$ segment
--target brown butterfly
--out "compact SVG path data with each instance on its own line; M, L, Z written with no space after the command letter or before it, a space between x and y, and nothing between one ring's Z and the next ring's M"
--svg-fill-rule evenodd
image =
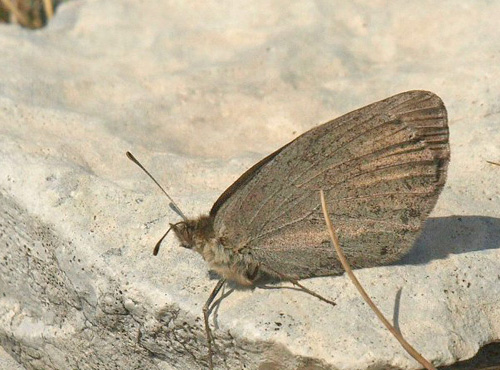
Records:
M169 195L170 205L184 220L171 226L155 247L154 254L158 253L160 242L172 229L182 246L200 253L212 269L221 277L204 307L204 313L209 351L209 366L213 368L210 329L208 325L209 306L227 279L242 285L253 285L262 274L271 275L290 281L323 300L333 303L302 286L296 279L342 274L343 270L330 243L318 198L318 190L323 189L343 249L353 268L358 268L383 265L396 261L409 251L417 237L425 220L433 208L444 185L450 156L447 114L444 104L437 95L426 91L408 91L361 108L310 130L268 156L249 169L220 196L213 206L209 214L193 219L186 218ZM126 155L152 177L128 151Z

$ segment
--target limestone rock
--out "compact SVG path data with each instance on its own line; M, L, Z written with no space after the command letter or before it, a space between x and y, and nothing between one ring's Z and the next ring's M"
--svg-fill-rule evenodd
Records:
M0 160L0 346L27 369L194 369L206 367L206 346L201 309L216 282L199 256L180 247L170 235L155 258L151 249L176 216L161 193L125 156L127 149L135 153L191 217L208 211L219 194L253 163L310 128L356 108L406 90L423 89L440 94L449 111L452 156L447 185L413 252L397 265L356 271L357 276L383 312L394 320L408 341L437 366L472 357L483 345L500 339L500 168L485 161L500 161L498 50L500 4L493 2L320 2L254 1L169 3L108 0L68 2L61 6L49 27L35 32L8 25L0 25ZM211 319L217 343L216 367L231 369L313 368L318 369L415 369L419 368L377 320L345 276L305 280L304 285L338 302L334 308L294 289L234 289L230 287Z

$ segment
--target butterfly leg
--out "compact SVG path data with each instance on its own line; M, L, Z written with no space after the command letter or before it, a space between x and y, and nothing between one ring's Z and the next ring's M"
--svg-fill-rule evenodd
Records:
M270 271L282 280L288 281L294 285L299 287L305 292L325 302L334 306L337 304L334 301L330 300L300 284L296 278L280 273L280 272L270 268L266 266L266 270Z
M333 301L324 297L321 295L307 288L301 284L295 279L291 278L288 278L285 276L284 280L287 280L293 284L299 287L304 291L309 294L321 300L334 306L337 304Z
M205 327L206 334L208 347L208 354L209 366L210 370L214 369L213 368L213 351L212 347L213 337L210 328L209 324L210 306L226 281L226 279L220 279L207 300L203 307L203 311Z

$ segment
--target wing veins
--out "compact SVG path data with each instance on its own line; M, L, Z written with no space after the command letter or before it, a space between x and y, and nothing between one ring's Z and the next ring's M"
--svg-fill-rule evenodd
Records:
M385 120L381 124L367 130L354 137L353 138L336 149L331 155L332 156L338 151L350 144L353 141L361 137L366 133L383 125L387 123ZM263 209L270 199L272 199L274 195L278 193L282 190L284 186L281 186L260 205L256 213L252 217L248 225L251 225L256 218L259 213ZM293 184L312 168L316 166L319 162L319 160L314 162L307 168L303 171L294 179L290 182ZM358 126L360 128L376 116L372 115L360 123ZM248 197L248 194L251 194L254 187L259 183L256 180L249 190L246 197L244 199L246 201ZM353 120L354 116L348 118L348 120L344 122L340 122L336 127L342 126ZM292 170L298 166L299 162L297 162L291 170ZM241 200L240 205L244 202L242 198ZM400 129L404 130L405 128ZM348 129L345 130L348 131Z
M327 200L332 201L339 202L347 200L352 200L372 198L381 198L392 195L399 196L397 195L412 196L430 195L434 193L434 191L428 191L418 192L412 191L410 192L387 192L379 193L368 195L356 196L337 198L330 198ZM285 211L280 214L275 218L270 219L266 221L266 222L262 227L263 230L271 220L279 220L284 215L289 212L292 206ZM309 197L312 193L309 193L298 202L299 203ZM407 177L398 178L398 180L406 178L410 178L413 176L405 176ZM324 191L329 191L334 188L325 188ZM393 210L398 210L397 208Z
M291 209L292 209L298 204L304 200L308 198L309 194L305 193L295 201L291 206L291 207L286 208L288 209L275 217L271 217L275 214L271 212L271 216L267 218L267 219L263 224L261 228L261 229L265 229L265 228L271 221L279 219ZM285 198L276 209L280 209L282 205L286 204L287 201L293 194Z
M403 142L383 147L371 152L369 152L359 156L351 158L345 161L338 163L326 168L312 177L306 181L302 183L297 185L299 187L303 186L312 180L318 177L328 171L332 170L337 167L363 159L372 156L376 155L394 148L400 147L404 144L412 144L412 140ZM392 153L386 156L383 156L379 158L387 158L391 156L401 154L398 152L396 153ZM425 146L420 148L415 148L414 152L422 151L425 150Z
M284 211L279 214L276 214L282 207L286 202L292 195L290 195L282 201L278 207L274 208L274 211L270 215L267 221L263 225L263 229L272 219L276 220L281 218L285 214L289 212L297 204L304 200L304 197L298 200ZM327 170L337 167L352 161L359 160L374 154L385 151L389 148L393 147L395 148L401 145L396 143L395 145L382 148L376 151L364 154L364 155L353 158L348 161L343 162L335 166L333 166L320 173L309 180L310 181L318 176ZM339 182L333 184L333 186L325 188L324 190L329 190L334 189L337 185L346 183L357 176L349 177ZM387 179L387 177L373 183L372 184L384 181L388 181L399 180L406 178L411 178L415 176L413 175L407 176ZM401 152L397 152L380 158L385 158L391 156L401 154ZM408 151L405 152L417 151L421 151L425 148L416 148ZM296 185L299 187L305 185L306 183ZM362 175L365 173L361 173L357 175ZM432 177L435 175L426 175ZM281 188L278 190L282 190L282 186Z
M396 229L414 230L415 228L410 225L403 224L392 221L377 219L366 217L353 216L344 214L337 214L330 211L329 214L331 216L340 216L347 219L360 220L367 220L371 222L383 225L391 226L395 226ZM314 209L303 216L287 223L271 229L259 234L255 237L250 239L249 243L257 240L265 236L273 233L287 228L302 221L313 214L317 213L319 207L315 207ZM407 208L396 208L392 210L399 211Z
M372 169L365 171L360 172L351 177L347 177L347 178L339 182L333 184L333 185L337 185L348 181L361 176L381 170L382 170L395 167L401 167L405 165L414 164L430 163L434 163L434 161L432 160L421 160L417 161L412 161L393 164L389 165L379 166L373 169ZM331 187L332 188L335 186Z
M439 179L445 176L448 157L446 111L439 97L429 92L411 90L366 106L310 130L299 137L295 147L292 140L289 150L278 150L279 154L252 175L249 182L242 184L215 216L216 227L226 231L235 242L248 241L257 249L268 248L288 250L294 246L300 249L306 246L294 239L303 233L307 240L306 226L312 226L311 236L318 244L322 236L318 218L320 213L313 198L315 187L329 185L329 202L347 202L338 205L337 212L347 212L340 220L340 228L356 231L358 226L372 233L391 233L394 228L408 228L406 220L402 223L397 221L410 206L422 213L422 217L408 215L412 228L419 228L423 217L433 206L443 184ZM302 263L306 259L299 258L297 268L303 276L319 273L323 274L322 267ZM277 183L272 180L277 175L289 180L284 183ZM338 163L340 153L351 158ZM404 242L408 244L413 237L412 233ZM344 207L349 202L353 202L352 207ZM297 173L304 164L307 168ZM302 189L297 186L297 182L301 182ZM395 202L387 203L392 198Z
M333 151L330 155L330 157L332 157L340 150L346 147L352 143L354 141L361 137L367 133L380 127L386 124L387 122L388 121L384 121L384 122L380 124L362 132L340 146ZM306 173L312 168L317 166L321 159L319 159L311 164L307 169L301 172L297 178L295 178L293 182L297 181ZM369 121L369 119L364 121L359 125L361 126L365 124L365 123ZM342 162L338 165L342 165L344 163L348 162L347 160L346 162ZM300 186L302 185L298 185L296 186Z
M249 222L248 223L249 226L253 224L254 221L257 217L261 211L273 197L281 191L282 191L283 187L278 187L276 190L263 201L262 202L257 210L251 218Z
M383 121L382 123L362 132L340 146L331 153L331 157L337 152L347 146L353 141L363 136L367 133L380 127L392 121ZM250 221L249 225L251 225L261 211L273 196L283 189L281 186L279 189L265 200L265 203L261 205ZM352 115L346 120L340 120L338 124L331 127L339 127L348 126L357 115ZM316 161L298 175L292 182L293 183L300 179L300 178L312 168L316 166L319 161ZM414 99L414 97L410 97L410 98L390 107L390 110L395 110ZM377 114L373 114L358 124L357 127L362 127L379 115ZM407 111L403 113L398 113L394 115L397 117L411 113L431 109L429 108L421 108L416 110ZM403 126L402 128L388 135L383 137L375 142L385 139L409 128L408 126ZM247 193L246 197L241 197L240 205L246 201L248 197L248 194L251 194L254 187L259 184L255 181L254 183ZM424 99L420 100L421 103L431 99L433 96L429 96ZM347 162L341 162L339 166L345 163ZM346 133L349 129L345 129ZM296 164L293 168L297 168ZM241 222L239 226L243 226ZM342 134L338 135L342 137ZM391 148L389 146L385 148ZM317 176L321 174L320 172Z
M319 205L312 210L306 213L305 215L286 224L284 224L263 233L259 234L255 237L250 239L250 242L256 240L265 235L268 235L269 233L277 231L302 221L306 218L313 214L314 212L318 210L320 205Z

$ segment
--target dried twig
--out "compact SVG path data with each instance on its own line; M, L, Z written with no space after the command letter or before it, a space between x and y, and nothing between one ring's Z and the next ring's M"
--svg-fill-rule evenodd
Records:
M328 214L326 203L323 191L320 189L320 195L322 208L326 224L331 238L337 254L340 261L347 274L363 298L386 327L400 343L407 352L424 367L429 370L437 370L434 366L414 349L388 321L376 306L367 294L353 273L347 260L341 248L336 234Z
M48 22L53 16L53 7L52 0L43 0L45 14Z
M19 9L13 4L11 0L0 0L4 5L7 10L11 12L14 16L17 22L24 26L29 26L30 23L28 17L27 19L26 15L19 11Z

